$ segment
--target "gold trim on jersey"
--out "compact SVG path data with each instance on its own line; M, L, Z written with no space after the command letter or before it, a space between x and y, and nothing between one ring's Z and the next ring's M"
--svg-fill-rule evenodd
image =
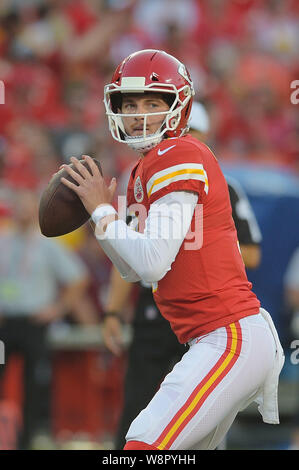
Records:
M152 282L152 292L155 293L157 291L158 287L158 282L154 282L153 284Z
M190 163L186 163L169 167L154 174L149 180L146 186L148 197L149 197L157 191L165 187L174 182L179 181L191 179L201 181L205 183L204 190L207 194L209 186L207 175L204 169L202 164Z

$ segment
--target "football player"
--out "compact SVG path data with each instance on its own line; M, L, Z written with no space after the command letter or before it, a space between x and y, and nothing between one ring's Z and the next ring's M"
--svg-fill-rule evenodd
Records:
M247 278L232 217L227 184L216 158L208 147L188 134L188 120L194 94L192 79L182 63L165 52L156 50L144 50L132 54L117 67L110 84L104 87L104 100L110 128L113 138L130 146L140 155L132 171L128 185L127 200L130 210L139 213L138 232L129 227L118 215L111 203L116 187L114 178L108 187L91 157L85 156L91 170L91 174L75 157L71 159L79 173L67 166L67 172L75 179L74 183L62 178L63 182L79 196L96 225L95 235L107 255L128 282L144 281L152 284L155 301L160 312L169 322L180 343L189 345L189 349L163 381L160 388L144 410L134 419L127 433L125 450L136 449L173 450L178 449L214 449L220 443L239 411L257 400L264 422L278 423L277 387L284 356L276 330L269 314L262 308Z
M125 443L125 436L132 421L151 399L165 376L186 351L186 347L177 341L168 321L160 314L155 304L150 285L140 281L132 323L132 338L128 350L128 361L124 385L124 399L123 408L115 439L115 449L122 449ZM261 255L261 233L249 201L238 182L227 177L233 219L235 224L242 257L246 268L254 269L258 267ZM107 298L106 311L102 327L103 340L108 349L118 356L124 349L124 339L121 317L123 311L129 300L132 289L134 285L123 280L117 270L113 268L111 275L111 282ZM209 117L205 107L200 102L193 102L190 117L188 124L190 134L203 142L207 140L210 128ZM126 183L128 177L126 172L124 179ZM126 222L130 223L130 216ZM148 365L144 369L144 363Z

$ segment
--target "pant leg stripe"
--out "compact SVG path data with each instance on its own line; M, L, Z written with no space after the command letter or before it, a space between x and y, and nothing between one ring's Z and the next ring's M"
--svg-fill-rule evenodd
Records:
M193 391L185 403L166 427L154 444L160 450L169 449L176 438L192 418L198 411L206 399L234 365L240 354L242 338L240 324L238 323L233 323L226 327L227 335L227 343L225 351L215 365Z

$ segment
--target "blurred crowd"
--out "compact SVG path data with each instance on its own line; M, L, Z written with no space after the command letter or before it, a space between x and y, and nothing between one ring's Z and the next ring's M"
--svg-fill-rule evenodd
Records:
M67 161L71 155L91 154L102 161L106 176L117 176L132 163L133 157L126 148L112 142L107 127L103 104L103 85L109 82L113 71L122 58L137 50L148 48L160 48L178 57L190 70L195 85L196 99L205 104L211 117L211 129L209 141L219 159L237 161L250 161L283 165L299 170L296 153L297 107L291 103L291 84L298 76L298 20L296 16L298 4L295 0L268 0L184 0L79 0L2 0L0 7L0 77L5 86L5 105L0 105L0 160L2 181L34 186L45 183L61 161Z
M291 84L299 78L298 49L298 2L292 0L97 0L0 0L0 78L4 95L0 97L0 147L0 222L15 217L11 194L17 190L33 192L38 196L62 162L67 164L71 156L91 155L101 162L104 174L108 178L122 176L137 158L127 147L114 142L109 133L103 102L103 86L110 82L113 71L122 59L137 50L151 48L162 49L184 62L193 77L196 94L195 99L205 105L210 117L210 128L208 143L220 161L243 162L283 167L299 174L296 136L298 129L298 108L291 100ZM62 240L69 247L74 248L90 275L87 298L82 309L73 308L73 322L95 324L101 317L111 267L87 227Z

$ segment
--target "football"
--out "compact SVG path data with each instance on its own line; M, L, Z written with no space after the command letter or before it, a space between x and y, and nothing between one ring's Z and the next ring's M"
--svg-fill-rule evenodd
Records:
M41 196L39 207L39 222L41 233L47 237L55 237L67 234L77 229L89 220L90 216L80 199L74 191L69 188L59 180L63 177L76 184L77 184L64 168L54 174ZM84 160L79 161L90 171L88 163ZM101 173L102 171L100 163L94 159ZM73 164L70 164L70 167L77 172Z

